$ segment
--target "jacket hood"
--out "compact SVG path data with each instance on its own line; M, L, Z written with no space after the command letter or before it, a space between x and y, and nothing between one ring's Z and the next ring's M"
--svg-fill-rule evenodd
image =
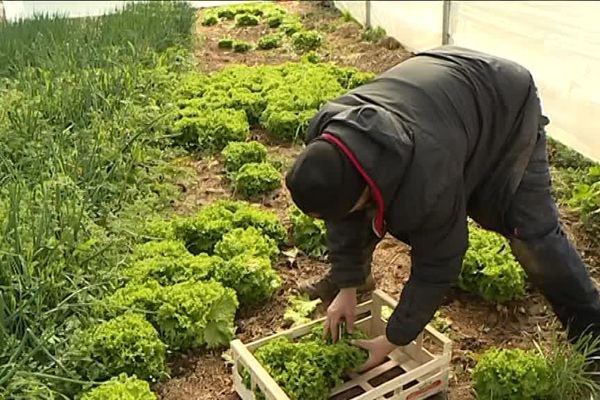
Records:
M329 135L338 140L338 145L344 146L350 151L349 158L353 156L367 176L366 181L372 180L372 183L380 193L382 204L378 205L382 213L388 208L394 198L405 172L411 164L413 152L413 144L410 132L405 124L388 111L378 106L370 104L366 105L352 106L332 102L327 104L317 116L311 121L306 139L307 143L316 139L327 139ZM373 193L376 201L378 195ZM394 170L389 170L392 165ZM375 188L371 187L372 193Z

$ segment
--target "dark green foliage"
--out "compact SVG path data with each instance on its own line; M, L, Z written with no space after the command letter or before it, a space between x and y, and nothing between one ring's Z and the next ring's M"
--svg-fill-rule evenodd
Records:
M151 391L148 383L135 377L129 377L125 374L120 374L120 375L101 385L85 393L81 398L81 400L156 400L157 398L155 394Z
M314 51L309 51L308 53L303 56L303 60L310 63L315 64L319 63L321 60L321 56L320 58L319 54Z
M596 359L600 346L600 338L589 335L583 335L572 344L559 338L557 334L553 334L549 347L545 354L546 360L550 374L551 389L547 399L552 400L575 399L596 399L600 394L600 384L596 376Z
M555 140L548 138L548 147L549 159L552 169L553 189L559 203L564 206L581 219L582 232L587 233L587 238L595 245L599 244L600 206L599 194L600 190L600 165L587 158L575 151Z
M288 395L291 399L314 400L328 400L330 390L342 383L345 371L357 368L365 362L367 358L366 352L350 344L350 336L345 336L334 345L322 339L322 327L318 326L313 333L308 335L297 342L293 342L284 337L273 340L257 349L254 354L257 359L267 371ZM249 382L249 376L247 372L243 374L244 383L248 386ZM357 332L354 337L357 338L362 336Z
M19 375L13 376L9 382L0 390L0 399L5 400L28 400L32 399L39 400L57 400L58 398L53 390L34 376L23 374L23 376Z
M567 203L574 211L580 214L585 228L593 235L599 232L600 220L600 165L596 165L589 168L585 174L581 174L579 182L576 183L570 198Z
M272 49L280 47L282 43L282 39L281 35L277 34L269 34L260 38L257 44L257 48L264 50Z
M550 371L543 356L531 351L525 351L518 349L491 349L482 355L473 372L474 386L478 399L483 400L509 399L532 400L546 399L552 385Z
M162 377L166 371L165 357L166 353L166 346L160 339L158 334L151 324L146 321L142 315L128 312L104 323L103 322L84 331L74 338L68 358L78 372L84 379L95 380L104 380L123 373L137 376L143 379L156 381Z
M245 141L249 134L249 126L245 112L243 110L239 110L224 108L217 108L208 113L203 113L197 116L188 117L184 117L174 123L174 130L179 136L177 139L178 142L203 151L210 152L214 152L222 150L229 142L238 141Z
M255 26L259 24L259 18L251 14L239 14L235 16L236 27L237 26L241 26L239 27L248 26Z
M218 47L224 49L232 49L233 47L234 40L230 38L222 38L224 39L220 39L218 43Z
M459 279L459 285L462 289L476 294L487 300L501 303L522 297L525 293L525 273L512 254L507 241L501 236L495 233L481 229L471 223L469 238L469 248L464 258L462 270Z
M596 163L582 155L576 151L561 143L549 137L547 139L547 147L549 163L556 168L582 170L587 170L595 165Z
M215 245L215 254L227 260L237 256L245 254L272 259L276 258L279 253L279 250L275 241L262 233L259 229L252 227L246 228L237 228L225 234L220 242Z
M201 23L205 26L212 26L216 25L219 21L219 19L216 15L210 14L208 14L203 18Z
M317 31L298 31L292 35L292 44L295 50L301 52L306 52L318 49L322 45L324 40L322 35Z
M377 27L375 28L368 28L362 31L361 36L361 40L371 42L375 43L386 37L386 31L381 27Z
M161 338L171 349L184 351L204 347L217 347L226 345L234 336L234 318L238 305L237 297L234 290L223 286L217 282L184 282L169 286L162 286L153 280L145 283L131 283L103 300L99 307L105 316L118 315L128 309L133 309L139 312L143 312L159 333Z
M326 230L325 223L321 220L315 219L303 213L296 207L292 207L288 213L292 226L292 236L295 246L309 256L314 257L321 257L325 255L327 251L326 238Z
M267 18L266 21L267 25L271 28L276 28L278 27L283 23L285 16L284 14L274 14Z
M262 144L256 141L249 142L233 142L227 145L221 153L223 157L226 170L231 173L237 172L243 165L250 163L258 163L266 161L267 153L266 147Z
M233 48L234 52L242 53L250 51L253 47L252 43L245 41L239 40L235 40L233 43Z
M265 162L260 163L251 163L243 165L235 175L234 182L235 191L245 197L250 198L273 191L281 186L281 175L279 171L269 163Z
M301 22L294 18L286 18L280 23L279 27L279 31L283 33L288 36L291 36L296 33L303 30L304 28Z

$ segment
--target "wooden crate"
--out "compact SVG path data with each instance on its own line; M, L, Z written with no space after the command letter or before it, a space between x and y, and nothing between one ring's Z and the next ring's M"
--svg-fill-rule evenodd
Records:
M386 362L362 374L351 373L348 381L333 389L329 399L376 400L392 399L399 400L422 400L447 390L451 355L451 340L429 325L411 344L399 348L390 354ZM276 338L283 336L293 339L306 335L313 326L324 321L323 318L307 324L246 344L238 340L231 341L231 346L234 363L233 368L234 389L243 400L255 400L253 390L257 385L268 400L291 400L255 358L252 353L259 347ZM381 316L384 306L395 308L396 302L384 292L378 290L373 293L372 299L357 306L357 321L354 326L369 337L374 337L385 333L386 320ZM240 373L243 368L250 372L252 389L245 388Z

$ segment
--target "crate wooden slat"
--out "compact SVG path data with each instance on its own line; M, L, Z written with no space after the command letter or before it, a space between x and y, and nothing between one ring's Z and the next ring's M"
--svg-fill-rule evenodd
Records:
M447 389L452 347L451 340L428 324L422 333L411 343L406 346L400 347L390 354L386 362L362 374L349 372L349 380L330 391L330 398L355 388L361 388L364 393L354 396L351 400L422 400ZM314 326L323 322L325 317L306 324L245 344L238 340L231 341L231 348L234 361L233 372L234 389L243 400L255 400L254 390L257 386L268 400L291 400L251 353L273 339L285 336L293 340L309 333ZM382 318L381 311L384 306L395 308L396 302L384 292L378 290L373 293L372 300L357 305L356 315L368 314L365 318L360 318L355 324L355 328L363 332L369 337L374 337L385 333L386 321ZM239 373L245 368L251 375L251 388L246 388ZM440 353L429 351L423 346L425 337L441 349ZM395 374L379 384L372 384L373 380L391 372ZM401 373L395 373L400 368Z

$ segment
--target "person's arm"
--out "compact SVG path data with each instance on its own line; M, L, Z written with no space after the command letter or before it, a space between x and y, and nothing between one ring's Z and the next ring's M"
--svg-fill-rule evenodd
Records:
M389 341L396 345L403 346L413 341L431 320L438 309L453 283L457 280L461 269L463 257L468 246L468 230L465 203L461 192L444 194L438 203L440 206L436 208L419 231L409 235L410 243L412 247L412 260L411 275L402 292L400 300L387 325L386 336Z
M375 248L380 239L375 234L372 229L372 219L369 212L364 209L350 214L342 220L325 222L327 234L328 259L331 265L331 271L332 281L340 288L347 288L358 287L364 283L371 269L372 256Z

